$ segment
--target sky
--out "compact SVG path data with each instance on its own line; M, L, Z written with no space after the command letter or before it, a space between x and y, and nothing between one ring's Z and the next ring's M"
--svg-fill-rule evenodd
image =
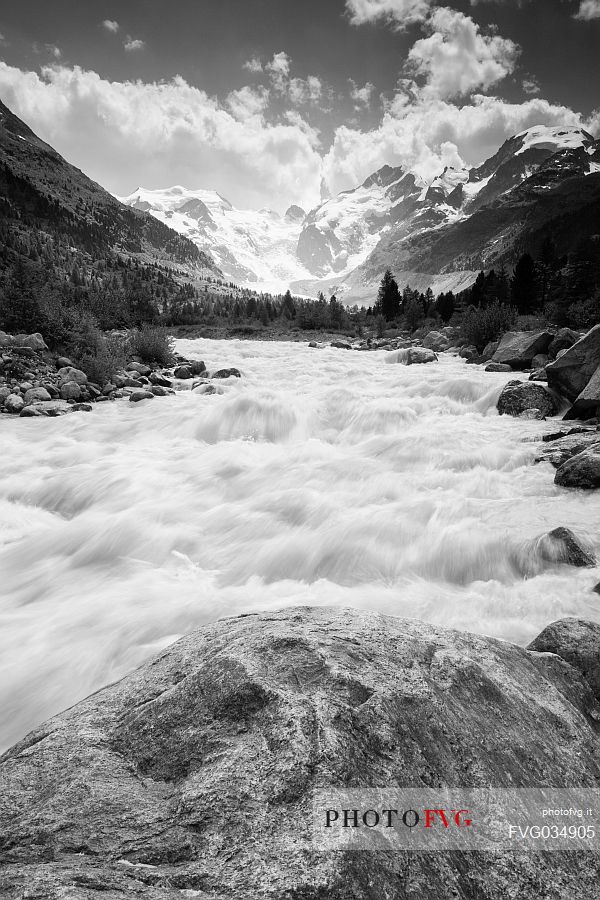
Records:
M238 207L284 210L293 202L309 210L325 196L353 188L383 165L404 166L431 180L447 166L477 165L493 154L507 137L537 124L582 126L600 137L600 0L455 0L448 5L431 0L170 0L131 0L73 4L71 0L21 0L0 10L0 98L65 157L113 193L124 197L140 187L155 189L173 185L216 190Z

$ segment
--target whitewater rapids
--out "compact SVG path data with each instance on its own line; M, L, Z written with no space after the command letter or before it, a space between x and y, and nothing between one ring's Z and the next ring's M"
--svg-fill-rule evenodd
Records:
M525 643L551 621L570 614L600 621L600 597L592 592L600 571L544 564L532 550L534 538L559 525L570 527L600 553L600 505L595 494L556 488L550 464L533 464L539 445L527 440L557 428L557 420L543 423L498 417L495 407L501 387L513 376L489 373L443 354L438 364L405 367L384 351L359 353L333 349L314 350L296 343L178 341L180 353L204 360L209 370L236 365L245 377L222 382L223 394L205 395L189 391L143 403L104 403L88 413L52 419L3 419L0 476L0 745L6 747L52 714L117 679L189 629L223 616L296 604L338 604L420 619Z

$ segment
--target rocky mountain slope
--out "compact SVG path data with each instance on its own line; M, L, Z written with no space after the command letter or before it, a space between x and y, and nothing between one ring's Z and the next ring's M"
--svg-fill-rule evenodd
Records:
M447 169L430 184L400 167L385 166L355 189L337 195L306 214L295 206L282 219L275 213L236 210L215 192L174 188L164 191L136 191L123 202L148 211L215 255L222 269L231 277L258 286L285 288L290 284L295 292L313 295L320 289L337 293L346 300L372 300L374 287L388 265L400 281L422 290L431 285L435 292L467 287L481 268L513 263L521 246L539 243L550 227L560 247L568 250L577 236L591 234L600 192L600 143L584 130L576 128L536 126L511 138L488 160L477 168Z
M136 671L39 727L0 758L0 890L7 899L28 896L49 900L70 896L119 900L126 895L153 898L199 897L334 900L431 896L479 899L597 897L600 857L594 843L582 865L579 851L549 852L515 845L489 853L323 852L312 844L314 790L386 787L393 789L558 787L592 789L600 785L600 709L596 668L589 659L599 654L600 629L594 624L565 619L540 636L530 652L508 643L397 618L335 608L299 608L222 620L189 634Z
M57 245L66 240L69 245L89 254L93 261L109 253L144 264L175 267L190 278L220 274L212 258L195 244L144 212L130 209L68 162L0 102L0 209L2 214L3 244L16 251L26 245L32 233L50 235Z

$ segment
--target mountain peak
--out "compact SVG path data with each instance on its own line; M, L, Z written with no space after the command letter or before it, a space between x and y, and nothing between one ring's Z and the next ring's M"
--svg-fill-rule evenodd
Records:
M520 143L520 147L516 152L517 156L531 149L547 150L553 152L557 152L567 149L575 149L581 147L585 147L594 142L593 136L580 127L574 126L557 126L535 125L515 135L510 141Z

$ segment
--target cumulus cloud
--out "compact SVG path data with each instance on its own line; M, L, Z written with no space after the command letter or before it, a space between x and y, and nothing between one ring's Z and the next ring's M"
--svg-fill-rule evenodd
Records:
M145 42L140 39L135 39L128 36L126 41L124 43L124 49L128 52L134 52L145 48Z
M118 22L115 20L105 19L102 23L103 27L108 31L112 33L117 33L120 27Z
M581 116L564 106L554 105L540 98L532 98L520 104L509 103L499 98L482 95L473 96L470 103L459 107L443 98L408 101L405 95L400 94L385 112L380 126L367 132L343 127L337 130L332 146L324 158L324 178L332 194L349 189L360 183L370 174L385 164L401 166L415 171L427 180L436 177L446 165L476 165L492 155L507 138L529 127L543 123L550 125L582 125Z
M271 61L264 66L264 70L270 75L274 88L281 93L285 93L287 88L288 80L290 72L291 59L285 52L281 52L275 53Z
M355 104L355 109L366 108L370 106L372 96L375 90L375 86L371 82L367 82L360 88L353 79L349 79L350 87L351 85L350 96Z
M427 23L429 36L416 41L408 54L408 67L416 76L424 79L422 90L425 95L432 97L452 98L467 95L477 89L486 90L514 71L519 52L518 46L512 41L495 34L485 35L471 17L449 8L442 7L434 10Z
M346 0L346 9L349 14L351 24L358 25L371 24L381 21L392 24L398 29L402 29L409 25L425 20L430 10L434 0Z
M596 19L600 19L600 0L581 0L579 9L575 16L576 19L586 21L590 21Z
M259 73L263 72L263 68L262 61L257 57L253 57L247 61L243 64L243 68L248 71L252 73Z
M263 86L257 87L245 86L243 88L230 92L226 100L226 104L234 117L240 121L245 121L250 118L262 115L268 106L270 97L269 91Z
M265 122L247 91L229 98L228 108L178 76L167 83L113 82L80 67L52 66L37 72L25 72L0 61L0 92L7 104L45 139L85 172L117 194L128 194L141 184L152 189L175 183L211 188L233 196L238 206L285 208L291 201L310 208L320 197L321 160L315 133L297 120L271 124ZM242 119L243 106L250 115Z
M531 95L536 95L540 93L541 89L539 83L534 75L523 79L522 84L523 89L526 94Z

